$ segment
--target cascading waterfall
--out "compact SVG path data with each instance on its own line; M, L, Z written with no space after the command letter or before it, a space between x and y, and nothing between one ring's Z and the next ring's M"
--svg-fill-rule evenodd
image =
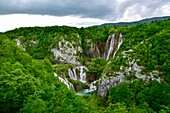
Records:
M73 74L74 80L78 80L77 73L76 75L76 71L77 70L73 69Z
M80 81L84 83L86 82L86 71L85 73L84 69L88 70L87 69L85 66L80 66Z
M68 70L68 74L69 74L69 76L71 79L73 79L73 80L78 80L84 83L86 82L86 73L85 70L88 70L85 66L77 66L77 67ZM76 73L76 69L78 69L79 73ZM78 77L78 75L80 76ZM78 79L79 78L79 79Z
M122 44L123 40L123 36L121 32L120 35L118 39L118 45L117 43L118 46L115 52L114 53L113 57L115 57L116 54L119 49L121 44Z
M123 37L121 33L120 34L119 38L118 36L117 38L115 34L113 34L110 36L108 38L105 46L104 57L106 60L109 60L109 57L110 59L113 54L113 58L115 56L121 45L123 40Z
M109 50L107 55L106 60L109 60L110 55L113 50L114 43L115 35L114 33L111 37L111 40Z
M64 79L57 75L57 73L54 73L54 75L56 78L57 76L59 80L65 84L68 88L69 90L70 88L74 89L74 87L72 83L68 82L68 81L65 77Z
M93 82L89 84L90 90L96 91L97 87L96 88L96 83L100 81L101 80L97 80L93 81Z
M74 69L69 69L68 72L70 78L74 80L77 80L77 75L75 69L73 68Z
M111 36L109 36L106 43L105 48L104 54L104 58L107 59L108 50L109 42L110 38L111 40Z

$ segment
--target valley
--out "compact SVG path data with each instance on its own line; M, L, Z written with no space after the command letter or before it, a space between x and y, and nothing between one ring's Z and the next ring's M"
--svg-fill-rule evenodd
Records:
M0 34L0 65L0 78L1 82L0 95L0 112L30 112L34 111L45 112L72 112L77 113L81 112L88 113L108 113L113 112L128 113L146 113L155 112L166 113L170 112L170 51L170 19L160 21L153 21L150 23L144 23L131 26L105 26L101 27L95 26L84 28L80 28L64 26L38 27L19 28Z

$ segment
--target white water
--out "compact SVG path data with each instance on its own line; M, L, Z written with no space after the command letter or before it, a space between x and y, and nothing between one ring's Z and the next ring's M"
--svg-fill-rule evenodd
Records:
M99 56L98 56L100 59L100 52L97 46L96 45L96 49L97 51Z
M86 71L85 73L84 69L88 70L87 69L85 66L80 66L80 81L84 83L86 82Z
M89 84L90 90L96 91L97 87L96 88L96 83L100 81L98 80L94 81L93 82Z
M123 41L123 37L121 33L120 34L118 41L118 46L115 52L114 53L113 57L115 57L116 54L120 47L120 45L121 45Z
M113 35L108 37L105 47L104 57L106 60L110 60L109 59L111 56L112 54L114 58L114 56L115 56L121 45L123 41L123 37L121 33L120 32L120 36L116 38L116 36L114 33Z
M107 51L109 40L111 37L112 36L109 36L106 43L104 52L104 56L105 60L107 56Z
M86 74L85 70L89 70L84 66L78 66L74 68L68 70L68 74L70 78L74 80L78 80L82 82L85 83L86 81ZM77 69L79 73L76 73L76 71ZM79 76L78 77L78 75L79 75ZM79 78L80 79L78 79L78 78Z
M107 55L106 60L109 60L110 55L113 50L114 41L115 37L115 35L114 33L111 37L111 40L109 50ZM107 42L107 44L108 44L108 43Z
M70 78L74 80L77 80L77 75L75 69L69 69L68 72Z
M69 90L70 88L74 89L74 87L72 83L68 82L68 81L65 77L64 79L57 75L57 73L54 73L54 75L56 78L57 76L59 80L65 84L68 88Z

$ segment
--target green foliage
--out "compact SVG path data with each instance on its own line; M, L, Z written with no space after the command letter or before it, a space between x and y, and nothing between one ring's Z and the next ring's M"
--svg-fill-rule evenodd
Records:
M161 106L169 106L170 104L170 92L169 88L170 88L168 85L158 83L157 81L152 81L148 84L144 84L144 83L139 81L135 81L131 83L121 83L118 87L114 87L110 88L109 93L109 100L108 98L109 103L118 103L116 102L125 103L128 107L132 107L132 105L138 106L138 108L147 110L147 108L149 108L148 110L160 111L161 110Z
M29 97L26 101L25 103L24 101L24 106L21 110L20 108L20 112L29 113L40 113L45 112L46 108L47 110L45 102L41 99L39 98L34 97L33 99L33 97Z
M109 101L112 103L118 103L116 102L126 103L127 105L131 105L129 104L133 101L131 100L133 95L133 94L130 90L128 83L123 83L118 86L120 87L115 87L110 89L109 94Z
M118 103L114 104L110 103L108 107L105 111L107 113L128 113L128 111L126 107L127 106L125 106L122 104Z
M7 113L20 112L31 112L35 113L48 112L80 112L81 110L85 112L89 110L86 104L83 100L76 96L74 92L72 90L68 90L66 86L59 81L55 76L54 78L54 71L52 66L48 59L38 60L34 60L33 58L16 46L16 44L8 40L4 35L0 35L0 45L1 43L0 50L1 54L0 59L0 95L0 112L4 113L9 112Z
M98 78L100 77L107 63L107 61L103 58L96 58L98 59L94 58L96 59L91 59L91 62L88 66L89 71L93 72L97 72Z

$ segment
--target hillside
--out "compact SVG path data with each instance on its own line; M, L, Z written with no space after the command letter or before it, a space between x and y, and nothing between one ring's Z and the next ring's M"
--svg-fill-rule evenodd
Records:
M143 24L123 26L109 26L99 27L95 26L86 28L78 28L65 26L39 27L20 28L0 34L0 55L0 78L1 82L0 93L0 112L72 112L78 113L83 112L101 113L120 112L138 113L159 112L166 113L170 112L170 52L170 20L157 21L146 24L150 20L139 21L143 23Z
M162 17L157 17L149 18L137 21L131 22L126 22L112 23L107 23L100 25L99 26L99 27L110 26L134 26L134 25L147 23L147 24L152 22L153 21L162 21L168 19L170 19L170 16L166 16Z

